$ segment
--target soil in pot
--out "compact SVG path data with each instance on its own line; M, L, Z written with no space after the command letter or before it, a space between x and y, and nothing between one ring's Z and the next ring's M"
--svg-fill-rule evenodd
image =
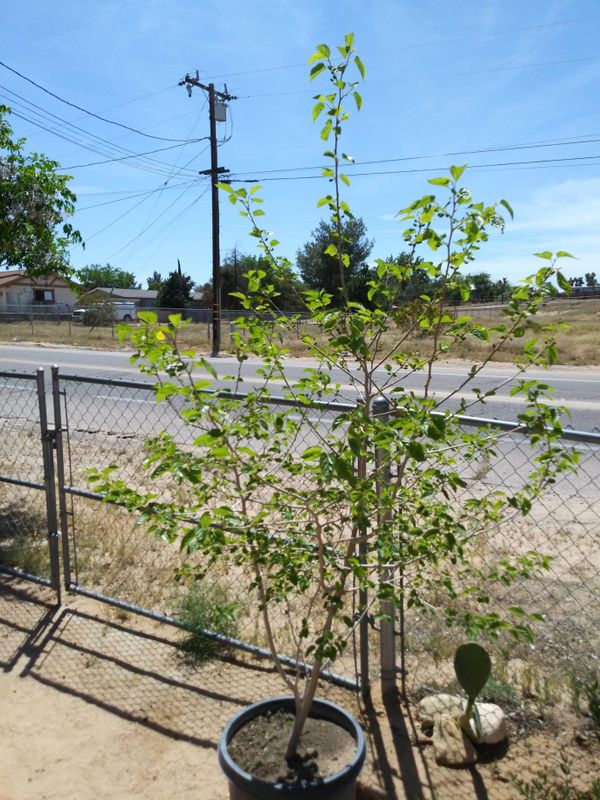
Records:
M293 783L327 776L337 772L349 764L356 752L356 742L350 733L339 726L326 720L309 718L306 722L295 758L289 764L284 757L293 723L293 716L290 712L279 710L268 714L255 717L236 732L228 746L229 754L240 768L253 776L272 783Z

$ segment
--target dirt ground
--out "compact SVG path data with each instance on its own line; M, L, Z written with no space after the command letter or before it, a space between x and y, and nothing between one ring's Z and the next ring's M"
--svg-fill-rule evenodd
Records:
M0 800L50 800L76 797L80 800L122 800L139 797L148 800L225 800L229 792L216 760L216 744L226 720L248 702L281 693L279 681L266 663L237 654L197 667L185 662L174 645L179 633L139 618L118 618L113 610L84 598L67 597L61 608L53 608L48 591L6 577L0 580ZM323 692L358 715L366 732L369 746L368 764L362 776L359 797L363 800L460 800L511 800L518 797L510 776L559 771L560 753L567 754L572 763L575 782L587 787L600 772L600 745L592 738L582 746L574 739L573 719L564 719L545 730L512 740L506 753L495 753L471 770L443 770L434 764L431 747L420 738L412 707L403 707L395 700L384 703L375 696L368 708L359 708L353 693L328 687Z

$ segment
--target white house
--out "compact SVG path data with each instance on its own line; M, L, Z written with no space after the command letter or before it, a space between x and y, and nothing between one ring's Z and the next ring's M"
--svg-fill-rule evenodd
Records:
M21 314L30 311L32 306L45 306L47 311L67 312L76 304L77 298L68 281L64 278L54 274L38 277L29 276L22 270L10 270L5 272L0 272L0 312Z

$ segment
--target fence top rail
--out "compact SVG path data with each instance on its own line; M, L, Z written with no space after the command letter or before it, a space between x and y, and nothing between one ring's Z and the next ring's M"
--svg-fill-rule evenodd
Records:
M517 433L525 436L530 434L531 432L527 425L516 421L503 421L495 419L474 417L459 415L455 419L462 425L473 427L490 427L509 432ZM560 439L583 442L600 445L600 433L567 429L563 429Z
M23 380L37 381L37 373L28 373L15 371L5 370L0 370L0 378L7 378Z
M84 383L150 391L154 390L154 384L148 381L140 381L64 373L56 371L61 381ZM462 425L473 427L489 427L526 436L531 433L530 429L524 424L517 421L506 421L495 419L462 415L456 415L455 419ZM302 408L315 408L325 411L351 411L357 407L357 403L334 401L314 401L306 403L300 403L296 400L277 395L270 395L268 401L274 405ZM600 433L585 431L564 429L560 438L564 440L600 445ZM218 397L236 400L243 400L248 397L247 393L238 393L227 391L220 391L213 393ZM8 372L0 372L0 376L36 378L35 376ZM208 389L198 390L206 394L214 394ZM436 415L444 416L443 412L432 412Z
M59 372L59 381L75 382L126 388L138 389L148 391L152 391L156 385L148 381L139 381L123 379L116 379L93 376L84 376ZM268 401L274 405L279 405L302 408L319 408L325 411L348 411L356 408L356 404L351 402L321 401L313 401L305 403L301 403L294 399L276 395L269 395ZM213 392L209 389L199 389L199 394L213 394L218 397L235 400L243 400L250 396L246 393L234 392L225 390Z

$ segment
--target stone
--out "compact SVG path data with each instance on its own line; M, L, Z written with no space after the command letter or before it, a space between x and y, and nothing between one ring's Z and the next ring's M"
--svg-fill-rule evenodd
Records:
M476 706L479 712L481 724L482 735L480 743L491 745L499 743L506 739L508 734L507 727L507 720L505 712L496 704L476 702ZM476 731L473 719L470 719L470 726L473 740L478 742Z
M463 715L466 709L466 699L457 695L443 694L433 695L423 698L418 705L418 715L423 729L432 727L438 718L443 715L449 716L457 720ZM505 713L497 704L478 702L476 704L481 719L482 737L478 742L474 721L470 719L470 736L472 740L479 743L492 745L503 741L507 736L507 719Z
M436 761L439 765L457 767L472 765L477 761L477 753L475 747L458 723L456 719L446 714L442 714L435 719L433 734L433 746Z
M440 694L432 695L425 697L418 703L418 713L419 719L423 728L428 728L433 726L437 718L444 714L456 718L460 717L464 712L466 708L466 700L459 696L441 693Z

